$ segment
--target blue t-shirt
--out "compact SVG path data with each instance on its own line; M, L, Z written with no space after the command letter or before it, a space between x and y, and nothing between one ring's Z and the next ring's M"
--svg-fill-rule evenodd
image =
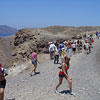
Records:
M64 46L64 44L62 42L60 45L60 49L61 51Z

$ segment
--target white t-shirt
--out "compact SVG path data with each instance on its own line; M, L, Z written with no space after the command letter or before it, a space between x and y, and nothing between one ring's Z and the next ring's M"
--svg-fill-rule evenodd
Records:
M59 49L56 48L55 51L56 49L55 54L55 55L59 55Z
M86 49L89 49L89 43L86 43L85 45Z
M72 48L76 48L76 44L72 44Z
M50 44L49 51L50 52L51 51L55 51L56 46L54 44Z

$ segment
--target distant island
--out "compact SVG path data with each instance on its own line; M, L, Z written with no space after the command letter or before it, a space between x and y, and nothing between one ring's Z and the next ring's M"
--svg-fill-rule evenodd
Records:
M15 34L17 32L19 31L15 28L10 27L6 25L0 25L0 36L9 36Z

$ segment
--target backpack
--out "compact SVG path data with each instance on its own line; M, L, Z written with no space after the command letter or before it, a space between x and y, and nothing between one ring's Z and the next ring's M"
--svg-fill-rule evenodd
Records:
M6 76L8 75L8 73L7 69L5 69L1 67L0 69L2 73Z

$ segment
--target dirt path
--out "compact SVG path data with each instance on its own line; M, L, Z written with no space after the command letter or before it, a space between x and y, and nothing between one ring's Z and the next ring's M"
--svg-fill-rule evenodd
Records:
M58 82L58 74L60 65L54 64L56 65L54 65L52 60L45 60L47 61L40 63L42 64L38 64L37 72L41 72L35 76L29 77L29 73L31 69L27 69L27 70L15 76L7 78L7 84L5 92L5 98L10 99L16 98L14 99L17 100L100 100L100 71L99 60L100 62L99 56L100 54L98 50L100 49L100 45L98 46L97 46L100 42L100 40L96 40L94 44L94 47L91 54L87 55L83 53L78 54L74 55L73 56L71 60L71 66L69 70L69 75L72 77L73 81L73 90L76 94L76 97L73 96L69 94L56 94L55 92L55 88ZM68 90L68 85L65 79L64 78L62 86L59 89L60 92L66 90ZM49 55L45 56L49 59Z

